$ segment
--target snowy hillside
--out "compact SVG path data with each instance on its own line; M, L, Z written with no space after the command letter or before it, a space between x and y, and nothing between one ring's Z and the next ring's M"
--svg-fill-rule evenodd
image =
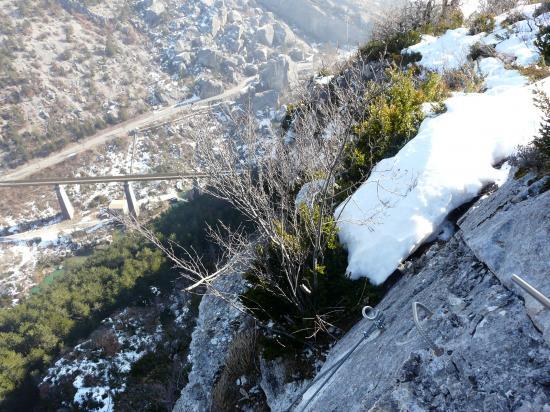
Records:
M536 134L540 123L540 114L533 104L533 90L539 88L550 93L550 82L547 78L533 85L516 70L511 69L509 63L525 66L536 63L540 57L533 43L539 27L550 20L550 12L533 18L533 13L537 5L522 6L496 18L497 25L493 33L472 35L464 28L449 31L441 37L425 36L420 43L404 51L421 53L420 65L423 69L442 72L466 65L471 46L478 42L495 46L498 58L490 57L479 60L476 69L485 79L486 92L482 93L456 93L446 101L446 113L433 117L428 117L422 124L418 134L394 157L381 161L368 179L335 213L339 223L341 240L349 250L348 270L353 278L368 277L375 285L384 282L400 263L431 237L440 233L445 224L445 218L454 209L476 197L484 186L507 180L508 167L495 168L505 158L515 153L518 146L528 144ZM501 24L509 14L518 12L525 14L525 19L515 23L509 28L502 28Z

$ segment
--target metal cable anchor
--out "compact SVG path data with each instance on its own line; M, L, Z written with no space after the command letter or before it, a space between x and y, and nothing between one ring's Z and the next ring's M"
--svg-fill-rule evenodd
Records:
M384 317L381 311L370 306L365 306L362 310L362 317L370 321L373 321L374 325L379 329L383 329L385 325L384 318Z
M312 401L345 362L369 336L375 328L382 329L384 328L384 314L380 311L369 306L365 306L362 310L362 314L364 318L373 322L373 324L364 332L362 337L350 350L331 366L326 370L316 376L313 381L305 388L285 412L289 412L293 410L294 406L302 401L303 397L313 385L320 381L322 382L315 391L307 400L300 410L304 412Z
M435 355L439 357L444 354L444 350L436 345L429 337L422 327L419 320L418 311L418 307L421 307L427 313L428 313L431 317L434 313L423 304L419 302L412 302L412 308L413 320L417 329L419 333L432 349Z

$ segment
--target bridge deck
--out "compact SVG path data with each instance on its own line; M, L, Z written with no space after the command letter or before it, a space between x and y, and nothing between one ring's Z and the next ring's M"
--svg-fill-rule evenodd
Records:
M159 174L137 174L127 175L107 176L89 177L67 178L60 178L56 177L35 179L19 180L0 180L0 188L5 187L45 186L58 185L93 184L115 182L149 181L170 180L174 180L200 178L208 177L203 173L161 173Z

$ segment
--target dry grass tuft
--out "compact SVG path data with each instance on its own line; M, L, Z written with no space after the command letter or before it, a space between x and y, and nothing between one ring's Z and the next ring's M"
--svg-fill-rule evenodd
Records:
M211 410L216 412L237 410L237 404L242 400L247 398L246 393L241 392L242 388L236 382L240 377L245 376L249 382L258 376L259 372L258 353L258 331L254 329L248 329L235 337L231 343L227 354L224 368L212 391L212 401Z

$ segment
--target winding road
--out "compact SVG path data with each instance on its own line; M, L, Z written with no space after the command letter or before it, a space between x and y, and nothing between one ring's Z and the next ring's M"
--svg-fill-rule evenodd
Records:
M62 162L72 157L108 142L116 138L126 136L131 132L143 130L168 122L176 117L180 120L194 116L203 109L207 109L213 103L220 102L240 93L244 88L257 79L257 75L245 79L233 88L229 89L218 95L211 97L190 102L178 103L168 107L142 114L134 118L102 130L95 134L76 143L69 144L59 151L52 153L48 157L34 159L0 176L0 181L25 179L32 175Z

